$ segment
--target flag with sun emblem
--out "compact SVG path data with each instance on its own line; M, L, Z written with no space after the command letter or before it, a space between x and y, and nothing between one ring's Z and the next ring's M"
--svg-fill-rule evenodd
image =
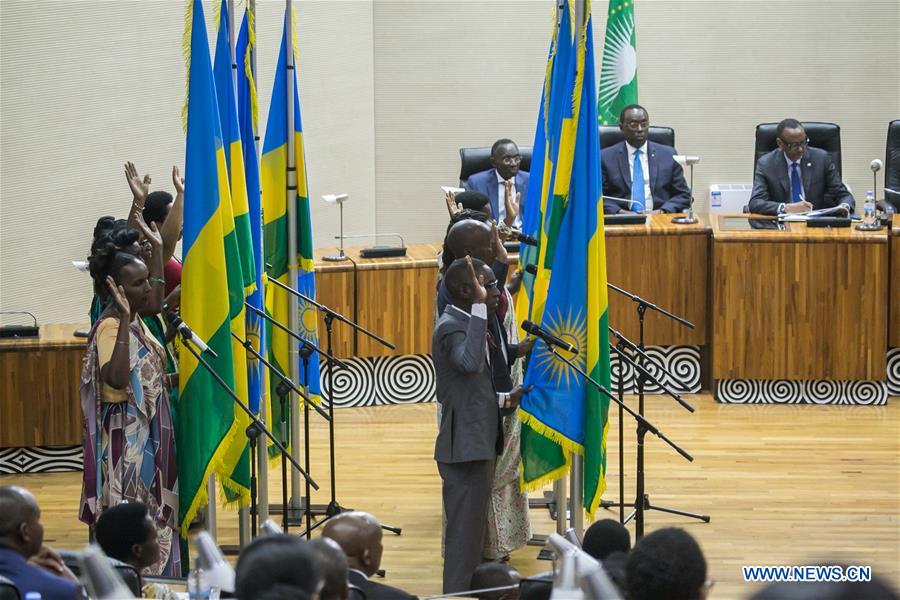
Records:
M626 106L638 102L637 66L636 51L636 37L634 17L634 0L610 0L599 84L598 107L600 124L618 124L621 110Z
M290 268L296 266L298 273L296 284L298 291L311 298L315 298L315 285L313 265L312 234L301 117L297 85L296 69L290 70L290 81L287 70L285 31L283 30L260 165L262 187L265 252L268 278L290 285ZM290 340L282 330L267 324L265 334L269 347L269 359L282 373L290 373ZM268 314L284 325L289 324L291 299L288 293L276 285L269 285L266 291L265 307ZM296 189L290 188L287 174L288 139L287 126L287 85L293 85L294 153L296 172ZM317 345L317 311L305 302L299 300L298 305L300 329L298 333L311 343ZM300 386L307 386L310 397L315 401L320 395L320 374L319 363L315 356L309 362L308 373L304 371L302 363L297 366ZM270 378L271 426L277 438L284 440L290 439L289 433L281 429L281 404L277 392L277 378ZM297 247L289 250L288 195L295 204ZM278 453L274 446L270 451L270 457Z
M569 152L571 157L568 192L561 203L561 214L547 296L541 319L541 327L575 346L579 353L567 356L596 381L608 389L610 384L605 247L602 214L599 140L596 133L597 107L593 92L595 83L590 15L590 3L586 1L586 24L579 26L578 45L575 55L576 73L571 114L566 116L577 124ZM524 489L533 489L567 474L573 452L583 455L584 506L590 515L596 511L605 485L606 446L608 400L567 363L553 354L543 342L538 341L533 350L524 384L535 387L523 398L519 412L522 420L522 481Z

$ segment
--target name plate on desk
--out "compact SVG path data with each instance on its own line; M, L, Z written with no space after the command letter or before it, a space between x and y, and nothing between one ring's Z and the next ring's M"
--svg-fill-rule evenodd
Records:
M789 225L775 219L759 218L731 217L721 217L721 228L726 231L738 231L767 230L784 231L789 230Z

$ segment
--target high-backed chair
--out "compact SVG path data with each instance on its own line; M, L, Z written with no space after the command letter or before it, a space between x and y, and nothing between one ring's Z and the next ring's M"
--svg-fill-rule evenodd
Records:
M461 188L471 175L492 168L490 160L491 147L477 147L475 148L460 148L459 151L461 164L459 178ZM519 168L523 171L530 171L530 167L532 152L532 147L527 147L519 146L519 153L522 158Z
M141 592L143 585L140 574L131 565L112 558L107 557L107 559L132 593L138 598L141 596ZM79 559L81 552L65 550L59 550L59 553L64 563L72 572L77 577L81 577L81 565Z
M625 139L620 129L617 125L599 125L599 141L601 149L611 146ZM667 146L675 147L675 134L674 129L667 127L650 126L649 131L649 140L656 143Z
M19 591L15 584L9 579L0 575L0 600L21 600L21 596Z
M899 191L900 193L900 119L890 121L887 134L885 159L884 182L884 187ZM884 197L887 202L893 205L895 211L900 212L900 194L885 191Z
M826 151L832 159L837 169L839 176L842 172L840 127L836 123L816 122L801 122L809 140L809 145ZM765 154L777 148L777 129L778 123L762 123L756 126L754 160L754 171L759 158Z

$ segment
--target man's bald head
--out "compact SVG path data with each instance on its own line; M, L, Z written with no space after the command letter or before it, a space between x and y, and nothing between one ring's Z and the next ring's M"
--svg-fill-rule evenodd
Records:
M346 600L348 596L348 563L342 548L332 539L323 536L309 542L310 547L319 559L324 575L324 586L320 593L320 600Z
M27 489L17 486L0 486L0 547L11 548L18 551L27 558L39 551L43 541L43 529L40 523L40 509L34 496Z
M474 590L518 586L521 577L517 570L509 564L500 562L487 562L478 566L473 574L470 588ZM481 600L515 600L518 596L518 587L511 589L480 593L477 597Z
M451 227L446 236L445 246L452 254L454 258L470 255L489 264L495 259L495 252L493 248L493 236L491 226L486 223L472 219L459 221Z
M383 550L381 526L377 519L371 514L359 511L353 511L339 514L326 522L323 529L322 536L334 540L341 548L347 557L350 568L360 569L370 577L379 569Z

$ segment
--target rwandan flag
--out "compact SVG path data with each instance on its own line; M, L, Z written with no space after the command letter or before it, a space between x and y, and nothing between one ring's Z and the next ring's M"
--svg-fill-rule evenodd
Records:
M252 16L248 10L244 16L236 44L238 122L243 153L246 188L249 213L253 267L255 275L255 286L247 301L260 311L264 310L265 268L262 241L262 220L259 169L255 140L257 119L257 102L255 82L251 66L251 49L254 44L250 34L249 20ZM251 411L259 413L267 382L267 370L261 362L248 354L248 392ZM258 314L248 310L246 314L247 320L247 335L255 350L266 357L263 320Z
M225 242L228 271L230 312L232 320L232 331L241 341L247 338L245 299L255 288L255 277L253 260L249 213L240 130L238 123L228 24L228 2L222 1L213 72L219 110L219 116L231 192L231 226L229 231L229 215L224 215L226 230ZM238 339L232 338L235 378L235 392L249 406L247 351ZM232 478L249 487L249 449L246 445ZM236 417L245 427L251 422L244 412L237 412ZM238 500L226 486L226 501Z
M552 174L556 158L554 151L558 151L558 140L560 135L562 118L561 100L570 98L563 88L565 84L564 77L572 50L571 16L567 3L559 13L560 22L558 26L555 20L536 127L527 197L541 200L526 203L522 226L522 231L538 240L538 247L523 245L520 251L520 267L522 271L522 292L516 298L516 318L519 323L532 318L532 304L534 293L535 276L524 271L526 265L538 263L543 230L543 215L547 205ZM546 294L546 285L539 303L543 305Z
M292 71L294 127L294 147L297 190L288 190L287 167L287 120L286 97L287 90L286 47L288 43L283 32L269 112L260 168L263 194L265 259L272 266L267 271L268 277L290 285L289 268L299 266L297 290L311 298L315 297L313 265L312 236L299 98L297 93L296 68ZM285 333L267 323L266 335L269 345L269 359L281 372L290 373L290 340ZM269 285L266 291L266 311L281 324L288 325L291 298L287 292L274 285ZM317 309L304 302L299 302L300 335L313 344L317 344ZM320 394L319 362L315 356L310 360L308 377L303 371L301 362L297 367L300 386L308 386L309 395L315 401ZM277 438L289 440L288 432L282 432L280 403L273 385L270 389L271 425ZM286 197L289 193L296 206L297 248L292 251L288 246L288 214ZM285 14L285 26L290 15Z
M568 163L568 169L558 168L555 174L554 200L559 205L551 209L552 218L558 218L558 224L551 222L549 230L556 228L552 275L541 321L541 326L580 349L574 361L608 390L610 385L605 251L599 145L596 129L597 117L590 3L585 6L586 25L580 25L571 104L563 126L559 164ZM568 365L551 354L540 340L533 351L524 383L535 387L522 401L520 415L524 422L522 447L523 479L526 488L534 488L565 474L573 452L583 455L584 507L591 516L596 511L605 485L608 400ZM569 193L561 197L555 192L565 188Z
M233 281L231 265L236 258L230 254L237 245L226 243L234 234L226 156L220 124L205 24L200 0L195 0L188 11L186 27L190 27L190 56L187 111L186 183L183 232L182 318L219 355L214 359L209 354L202 356L230 388L236 389L235 364L232 340L234 283L242 288L240 280ZM180 396L176 426L180 498L181 531L183 536L199 510L208 503L207 480L216 473L223 485L240 497L249 495L246 482L232 480L232 474L245 446L244 422L233 402L205 368L187 351L180 353Z

